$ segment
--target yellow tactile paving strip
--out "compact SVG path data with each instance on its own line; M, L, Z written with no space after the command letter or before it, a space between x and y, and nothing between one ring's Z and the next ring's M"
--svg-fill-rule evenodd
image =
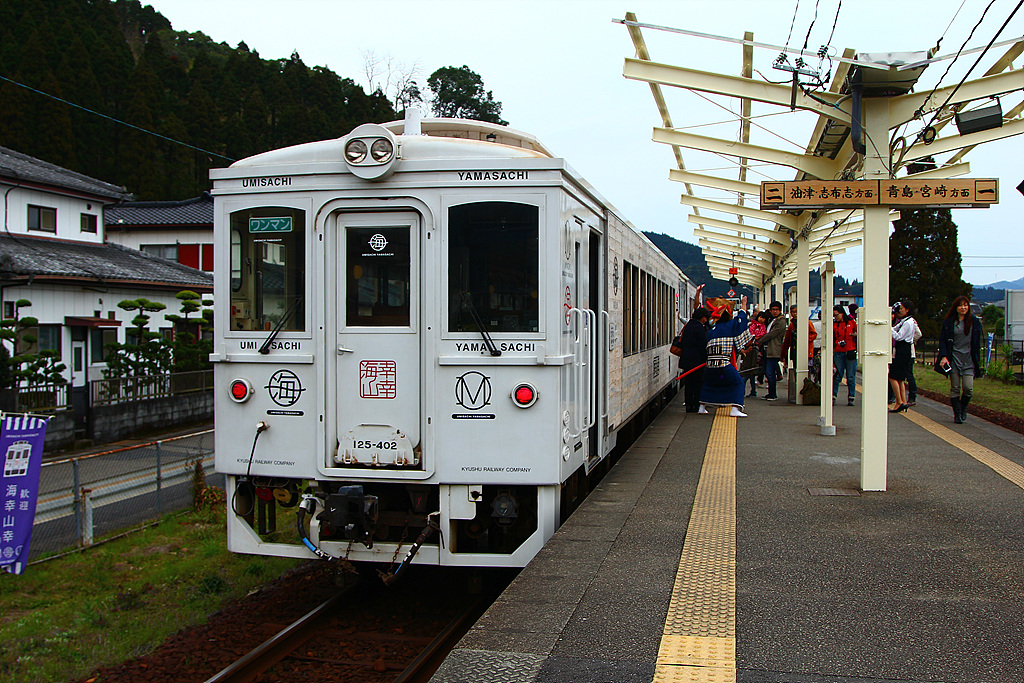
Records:
M1011 482L1024 490L1024 467L980 445L957 432L941 425L926 417L912 411L907 411L902 415L924 429L974 458Z
M698 683L734 683L736 679L735 643L736 599L736 523L735 488L736 456L736 418L728 416L729 408L717 410L707 448L661 640L653 683L693 682Z

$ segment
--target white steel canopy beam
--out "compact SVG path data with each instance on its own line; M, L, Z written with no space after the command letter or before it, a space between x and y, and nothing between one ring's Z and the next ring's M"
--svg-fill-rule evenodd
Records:
M790 108L793 95L791 87L735 76L717 74L681 67L634 59L626 58L622 75L629 79L746 99ZM795 106L800 109L811 111L847 124L851 123L850 116L835 106L840 98L839 94L828 92L815 94L824 103L808 97L802 92L797 92Z
M673 181L717 189L732 192L759 196L761 189L759 184L745 182L674 169L670 169L669 179Z
M1024 133L1024 120L1017 120L1012 122L1005 123L1000 127L964 135L957 135L940 138L927 145L922 141L916 142L908 148L903 158L904 162L928 156L932 156L956 150L963 147L976 145L1017 135ZM1024 69L1020 72L1024 77Z
M894 128L917 118L917 111L930 102L942 103L955 91L956 102L966 102L1017 91L1024 90L1024 70L1017 70L983 77L961 84L937 89L934 93L913 93L894 97L889 100L889 125Z
M687 217L688 222L699 224L706 227L712 227L733 232L749 234L763 237L785 247L789 245L788 233L781 232L746 224L740 224L716 219L703 216L691 216Z
M689 195L682 195L681 203L703 209L733 214L777 224L788 229L797 229L799 225L798 217L783 213L767 211L728 203L705 199Z
M694 229L694 234L696 237L715 241L726 245L730 248L753 252L756 249L760 249L759 254L781 256L787 251L780 245L763 242L743 237L723 234L700 229ZM755 249L747 249L752 246Z
M836 162L826 158L799 153L786 152L772 148L704 136L663 128L655 128L652 137L654 142L732 156L753 159L779 165L791 167L819 179L833 179L841 168Z

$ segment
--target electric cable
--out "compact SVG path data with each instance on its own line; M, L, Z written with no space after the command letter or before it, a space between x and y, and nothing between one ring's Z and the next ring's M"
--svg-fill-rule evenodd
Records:
M1015 15L1024 5L1024 0L1020 0L1016 6L990 41L985 48L979 55L977 59L954 89L950 93L942 105L935 111L932 120L933 123L940 112L949 102L966 80L970 74L977 66Z
M5 81L33 92L87 112L133 129L194 150L221 158L232 162L236 161L235 159L207 150L189 144L140 127L115 118L69 101L8 78L0 75L0 80Z
M990 0L989 4L984 9L981 16L953 58L948 65L936 84L928 95L922 102L921 106L916 113L923 114L924 109L941 84L944 79L959 58L962 52L976 31L983 21L988 11L996 0ZM942 105L936 109L931 120L924 128L930 127L935 121L938 114L963 83L971 71L969 70L962 80ZM1001 31L1002 31L1002 27L1000 30L981 54L978 61L982 58ZM1014 9L1007 21L1008 22L1020 7L1019 3L1016 9ZM1004 23L1003 28L1007 25Z

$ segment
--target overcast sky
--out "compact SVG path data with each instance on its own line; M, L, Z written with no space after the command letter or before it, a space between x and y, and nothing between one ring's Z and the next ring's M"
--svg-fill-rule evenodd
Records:
M243 41L265 59L288 57L295 50L309 67L321 64L366 86L365 65L369 51L403 69L416 68L424 91L426 78L439 67L468 65L503 105L502 116L514 128L533 134L592 183L634 226L696 243L687 207L679 203L682 186L667 179L675 162L670 148L650 140L661 120L647 85L622 77L624 59L635 55L626 27L613 21L635 11L640 22L742 39L744 31L753 31L755 41L793 48L831 46L834 55L849 47L861 53L926 51L942 38L938 56L987 45L1021 0L995 0L970 40L966 40L991 0L844 0L832 35L838 0L372 0L149 0L179 31L200 32L233 46ZM1000 203L996 208L954 210L966 280L976 285L1024 277L1024 196L1014 189L1024 178L1024 134L979 146L968 155L972 177L995 177L1000 179ZM741 45L647 29L643 31L653 61L736 75L741 70ZM715 105L693 94L672 92L668 103L675 126L706 135L736 138L738 105L720 97ZM816 117L755 104L756 123L751 142L795 151L807 144ZM915 90L957 84L981 53L929 65ZM772 68L779 49L756 49L754 68L770 80L783 80L787 75ZM858 249L836 256L838 274L862 280L862 253ZM727 163L684 150L687 169L697 171L726 167ZM1002 30L998 41L1024 36L1024 12L1022 8ZM993 48L969 76L978 78L1008 47ZM793 179L792 171L772 167L772 178L751 174L749 181ZM1002 98L1004 113L1022 100L1021 92ZM708 189L708 199L729 199ZM735 171L714 171L735 178ZM817 58L806 59L816 69Z

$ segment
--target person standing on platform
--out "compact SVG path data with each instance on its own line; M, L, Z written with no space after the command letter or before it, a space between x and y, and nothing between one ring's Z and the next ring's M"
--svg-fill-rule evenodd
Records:
M892 335L894 351L889 373L889 378L894 397L894 407L888 411L892 413L905 412L909 407L906 383L910 374L912 361L911 352L916 325L913 315L914 308L912 301L904 300L893 305L893 320Z
M707 361L707 326L711 311L700 305L693 312L691 318L683 328L680 336L681 340L681 351L678 364L680 372L685 375L682 380L684 384L684 394L687 413L694 413L698 412L705 371L703 366Z
M848 388L848 405L855 406L855 395L857 364L856 329L856 322L847 315L843 307L838 305L833 307L833 364L835 369L833 380L833 404L837 399L840 383L845 375Z
M768 311L769 318L765 335L760 339L765 351L765 371L768 390L765 399L769 401L777 401L777 381L779 377L779 364L782 357L781 350L785 332L787 328L786 320L782 313L782 303L774 300L770 305Z
M730 417L747 417L742 410L744 406L744 382L736 367L739 354L746 352L754 339L747 328L746 299L744 295L740 308L733 317L727 305L723 305L711 312L715 324L708 333L707 352L707 366L701 396L699 413L707 415L706 405L721 406L731 406Z
M959 296L954 301L942 324L939 342L939 365L948 368L948 375L950 382L950 398L953 411L955 424L961 424L966 421L967 407L973 395L974 379L983 375L980 359L981 341L981 321L970 312L970 303L967 297Z
M760 340L767 331L767 314L763 312L756 312L749 324L748 328L754 339L754 344L751 350L745 357L741 367L749 369L741 370L741 375L746 374L746 378L750 384L750 392L745 396L757 398L756 390L758 383L758 375L760 374L763 380L764 364L763 352L761 349Z
M798 314L798 307L794 304L790 309L790 321L785 333L781 351L783 357L785 360L787 348L789 350L788 359L795 368L796 364L796 347L797 343L796 334L796 322ZM817 334L812 321L808 320L807 323L809 328L808 337L808 353L809 365L813 362L814 352L814 342L817 338Z

